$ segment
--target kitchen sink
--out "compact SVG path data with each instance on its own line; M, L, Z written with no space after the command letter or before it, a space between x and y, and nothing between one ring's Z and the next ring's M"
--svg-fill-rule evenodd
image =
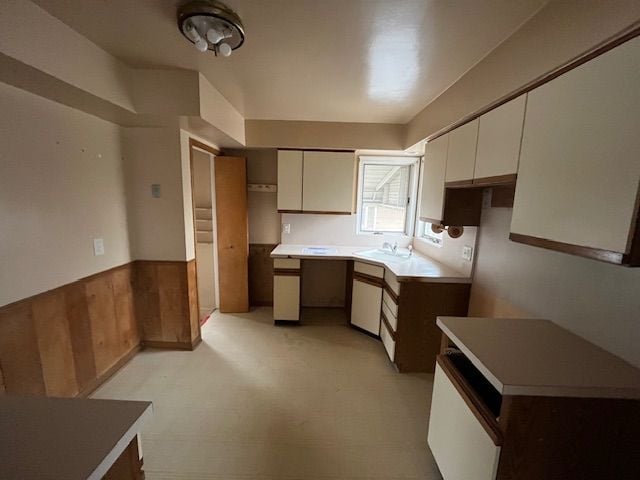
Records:
M355 252L356 255L368 258L390 262L403 262L409 260L410 256L409 252L404 250L393 253L392 251L378 248L379 249L373 249Z

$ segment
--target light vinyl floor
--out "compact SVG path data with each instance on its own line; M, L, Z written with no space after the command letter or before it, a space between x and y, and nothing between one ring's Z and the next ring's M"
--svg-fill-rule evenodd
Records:
M148 400L153 402L153 415L143 428L141 437L147 480L185 479L272 480L390 479L421 480L441 479L426 442L429 406L433 376L424 374L398 374L392 367L380 342L350 328L341 309L308 309L303 312L303 325L296 327L274 327L271 308L258 308L247 314L214 314L202 329L203 342L192 352L144 350L94 394L93 398Z

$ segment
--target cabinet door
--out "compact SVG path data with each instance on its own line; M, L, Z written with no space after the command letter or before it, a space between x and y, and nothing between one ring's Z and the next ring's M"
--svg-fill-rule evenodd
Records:
M274 320L287 321L298 321L300 309L300 276L278 275L274 275L274 297L273 314Z
M280 211L302 211L302 206L303 163L303 151L278 151L278 174L277 197L277 209Z
M420 208L420 217L430 221L441 222L443 215L445 174L449 138L449 134L446 134L426 144L422 178L422 188Z
M529 93L519 173L510 232L568 244L624 253L630 249L630 231L634 222L640 174L640 88L640 38L636 38L555 79Z
M500 447L496 446L439 365L436 364L429 422L428 437L428 442L437 464L445 480L492 480L496 478Z
M446 170L445 181L450 182L469 181L473 179L475 166L479 119L474 120L454 130L449 133L449 144L446 165Z
M481 116L479 122L478 140L474 179L481 179L518 173L518 165L526 100L525 94Z
M350 152L310 152L304 151L303 195L302 207L305 212L337 213L352 213L354 202L355 172L355 154Z
M382 292L382 288L354 279L353 282L352 301L351 316L351 323L377 336L380 334L380 323Z

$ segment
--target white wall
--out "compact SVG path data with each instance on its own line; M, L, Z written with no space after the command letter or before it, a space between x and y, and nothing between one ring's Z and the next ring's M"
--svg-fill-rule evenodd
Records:
M475 273L471 296L470 315L494 317L526 317L547 318L640 367L640 270L611 265L591 260L511 242L508 238L512 209L493 208L483 210L480 230Z
M464 234L458 238L451 238L448 234L444 233L442 241L442 246L438 246L416 237L413 242L413 246L416 251L432 258L466 275L471 276L473 271L473 258L471 262L462 258L462 253L464 246L471 246L474 250L473 256L475 255L475 251L478 227L464 227Z
M15 88L0 83L0 213L0 305L10 303L130 261L131 257L127 229L127 214L121 146L121 130L118 126ZM104 238L105 256L93 256L93 238Z
M132 255L135 259L150 260L182 260L189 259L186 249L181 156L178 129L169 127L153 128L123 128L129 223ZM151 184L161 184L161 198L153 198L151 192ZM189 188L189 206L191 205ZM190 247L193 251L193 240Z
M577 56L633 24L640 16L640 3L636 0L563 0L549 2L517 31L489 54L414 117L407 126L406 146L412 145L446 127L468 114L474 112Z
M382 246L383 242L388 241L392 243L397 242L401 247L405 247L411 243L411 237L395 235L360 235L356 234L357 215L288 214L282 214L282 224L290 223L291 233L287 234L282 233L282 244L324 245L366 246Z

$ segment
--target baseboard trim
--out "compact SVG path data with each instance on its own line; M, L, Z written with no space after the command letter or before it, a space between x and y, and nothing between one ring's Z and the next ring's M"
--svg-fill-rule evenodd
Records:
M274 325L279 326L299 326L300 324L300 320L274 320Z
M140 352L142 348L141 344L136 345L128 352L123 356L102 375L88 384L85 388L75 396L81 398L86 398L94 392L129 362L136 354Z
M145 349L150 348L157 349L180 350L187 350L189 351L194 349L194 342L180 342L158 341L142 341L142 348Z

